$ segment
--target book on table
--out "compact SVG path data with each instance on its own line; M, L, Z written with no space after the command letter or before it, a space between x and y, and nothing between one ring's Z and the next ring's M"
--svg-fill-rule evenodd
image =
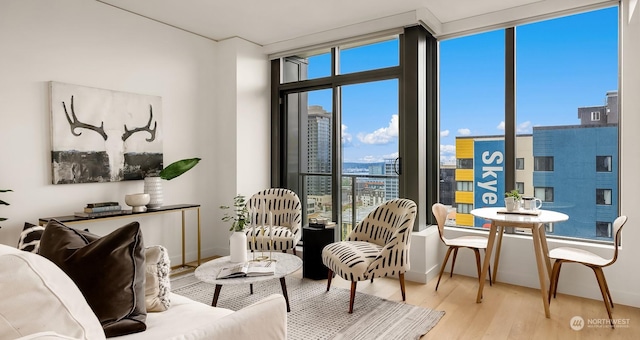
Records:
M233 278L241 277L262 276L274 275L275 271L276 261L261 261L259 262L247 262L235 264L230 265L221 269L216 278L218 279Z
M88 208L93 208L111 206L117 206L120 204L117 202L97 202L95 203L89 203L85 206Z
M82 217L91 218L98 217L111 216L127 214L131 213L131 211L129 210L111 210L113 211L108 211L92 212L88 213L84 212L76 212L73 214L77 217Z
M118 204L119 205L114 205L95 207L85 207L84 209L84 213L92 213L108 211L117 211L122 210L121 206Z

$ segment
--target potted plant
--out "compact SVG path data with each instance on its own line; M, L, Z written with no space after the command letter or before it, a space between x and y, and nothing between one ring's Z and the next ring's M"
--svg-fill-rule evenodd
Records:
M220 206L221 209L226 210L233 209L233 212L226 212L221 221L227 222L231 221L232 223L229 230L234 232L233 233L230 238L230 262L246 262L247 258L247 238L244 232L245 227L251 223L251 216L249 211L246 206L245 196L238 194L234 198L233 208L229 206Z
M246 206L245 196L239 194L234 197L233 214L229 213L225 213L224 218L223 216L222 221L227 222L232 221L232 225L229 231L239 232L244 231L245 226L249 224L251 217L249 211ZM231 209L231 207L222 205L220 208L226 210Z
M192 168L196 166L201 159L199 158L190 158L188 159L183 159L172 163L162 169L159 173L149 174L144 178L144 193L150 194L150 200L146 207L152 209L161 207L163 203L162 186L161 179L170 180L175 178L183 174Z
M13 191L12 190L8 189L0 189L0 193L9 192ZM5 201L1 200L0 201L0 205L11 205ZM7 218L1 217L0 218L0 222L7 220Z
M520 195L519 191L515 189L505 193L505 206L508 211L511 211L516 210L520 208L521 195Z

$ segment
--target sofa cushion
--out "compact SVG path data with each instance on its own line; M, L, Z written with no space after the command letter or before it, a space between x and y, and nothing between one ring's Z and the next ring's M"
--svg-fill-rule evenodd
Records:
M0 339L14 339L41 332L50 331L67 337L81 339L106 339L99 321L87 303L81 292L69 277L53 263L44 257L8 246L0 244Z
M24 226L19 238L18 245L18 249L34 253L38 253L40 242L41 236L43 232L44 228L43 226L38 226L28 222L25 222Z
M159 312L166 311L170 305L170 300L169 296L170 290L170 261L167 250L163 246L157 245L145 247L146 269L145 298L146 308L147 312Z
M144 289L145 271L143 237L138 222L132 222L102 237L69 227L56 220L50 220L45 227L41 240L39 253L58 265L77 285L101 323L107 337L144 331L146 316Z

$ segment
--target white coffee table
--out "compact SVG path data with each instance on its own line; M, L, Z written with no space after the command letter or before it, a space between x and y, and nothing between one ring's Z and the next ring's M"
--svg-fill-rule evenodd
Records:
M216 307L220 291L223 285L228 285L249 284L251 294L253 294L253 283L279 278L281 285L283 295L286 301L287 309L288 313L290 310L289 301L286 286L285 276L290 274L301 268L302 264L302 260L297 256L291 254L278 252L271 252L272 258L276 260L275 274L267 276L241 277L237 278L217 279L216 277L221 269L232 264L229 255L209 261L198 267L195 271L195 277L202 281L216 285L212 302L212 306ZM253 255L250 251L247 256L250 261L253 257ZM255 252L256 258L262 252ZM266 255L270 254L265 252Z

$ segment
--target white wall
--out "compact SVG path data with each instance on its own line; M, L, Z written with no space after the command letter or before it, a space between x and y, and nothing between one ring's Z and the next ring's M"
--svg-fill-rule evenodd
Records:
M218 43L218 51L217 66L219 70L217 82L219 96L215 126L216 130L215 142L217 146L216 165L216 174L210 190L221 204L232 205L234 195L240 194L248 197L260 190L268 188L270 181L270 146L269 61L262 48L239 38L232 38ZM214 220L214 228L218 231L214 241L214 252L218 254L228 254L228 240L230 224L223 224L219 219L224 215L217 209L217 215Z
M217 191L227 183L225 175L235 179L235 166L231 175L220 171L227 162L229 146L233 147L236 131L227 127L236 119L220 119L219 114L235 117L236 109L224 110L229 98L223 96L231 91L233 103L241 97L244 110L251 110L260 131L255 134L250 126L242 128L250 135L267 140L262 124L268 117L268 101L266 58L249 43L218 47L218 43L94 1L4 0L0 4L0 170L0 188L15 190L2 196L11 206L0 206L0 216L9 218L0 228L0 243L15 246L24 221L36 223L38 218L71 214L82 209L87 202L114 200L124 205L124 194L143 191L143 181L62 185L51 185L51 170L48 84L51 80L111 90L161 96L163 105L164 163L169 163L182 158L202 157L201 164L183 176L163 183L165 204L198 203L202 205L202 223L203 255L226 254L228 226L221 225ZM169 247L172 262L180 262L180 213L161 216L138 218L142 225L146 244L163 244ZM243 72L255 71L255 80L241 84L241 90L236 90L237 75L223 83L218 74L228 70L216 60L222 55L235 59L235 54L242 54ZM187 214L187 260L195 259L195 213ZM87 225L93 233L104 234L130 220L125 220ZM252 177L252 187L267 186L268 174ZM266 169L264 155L260 153L258 168ZM224 198L231 198L237 192L236 188L225 193ZM230 139L220 138L226 132L230 133ZM252 157L246 150L242 150L247 157Z

